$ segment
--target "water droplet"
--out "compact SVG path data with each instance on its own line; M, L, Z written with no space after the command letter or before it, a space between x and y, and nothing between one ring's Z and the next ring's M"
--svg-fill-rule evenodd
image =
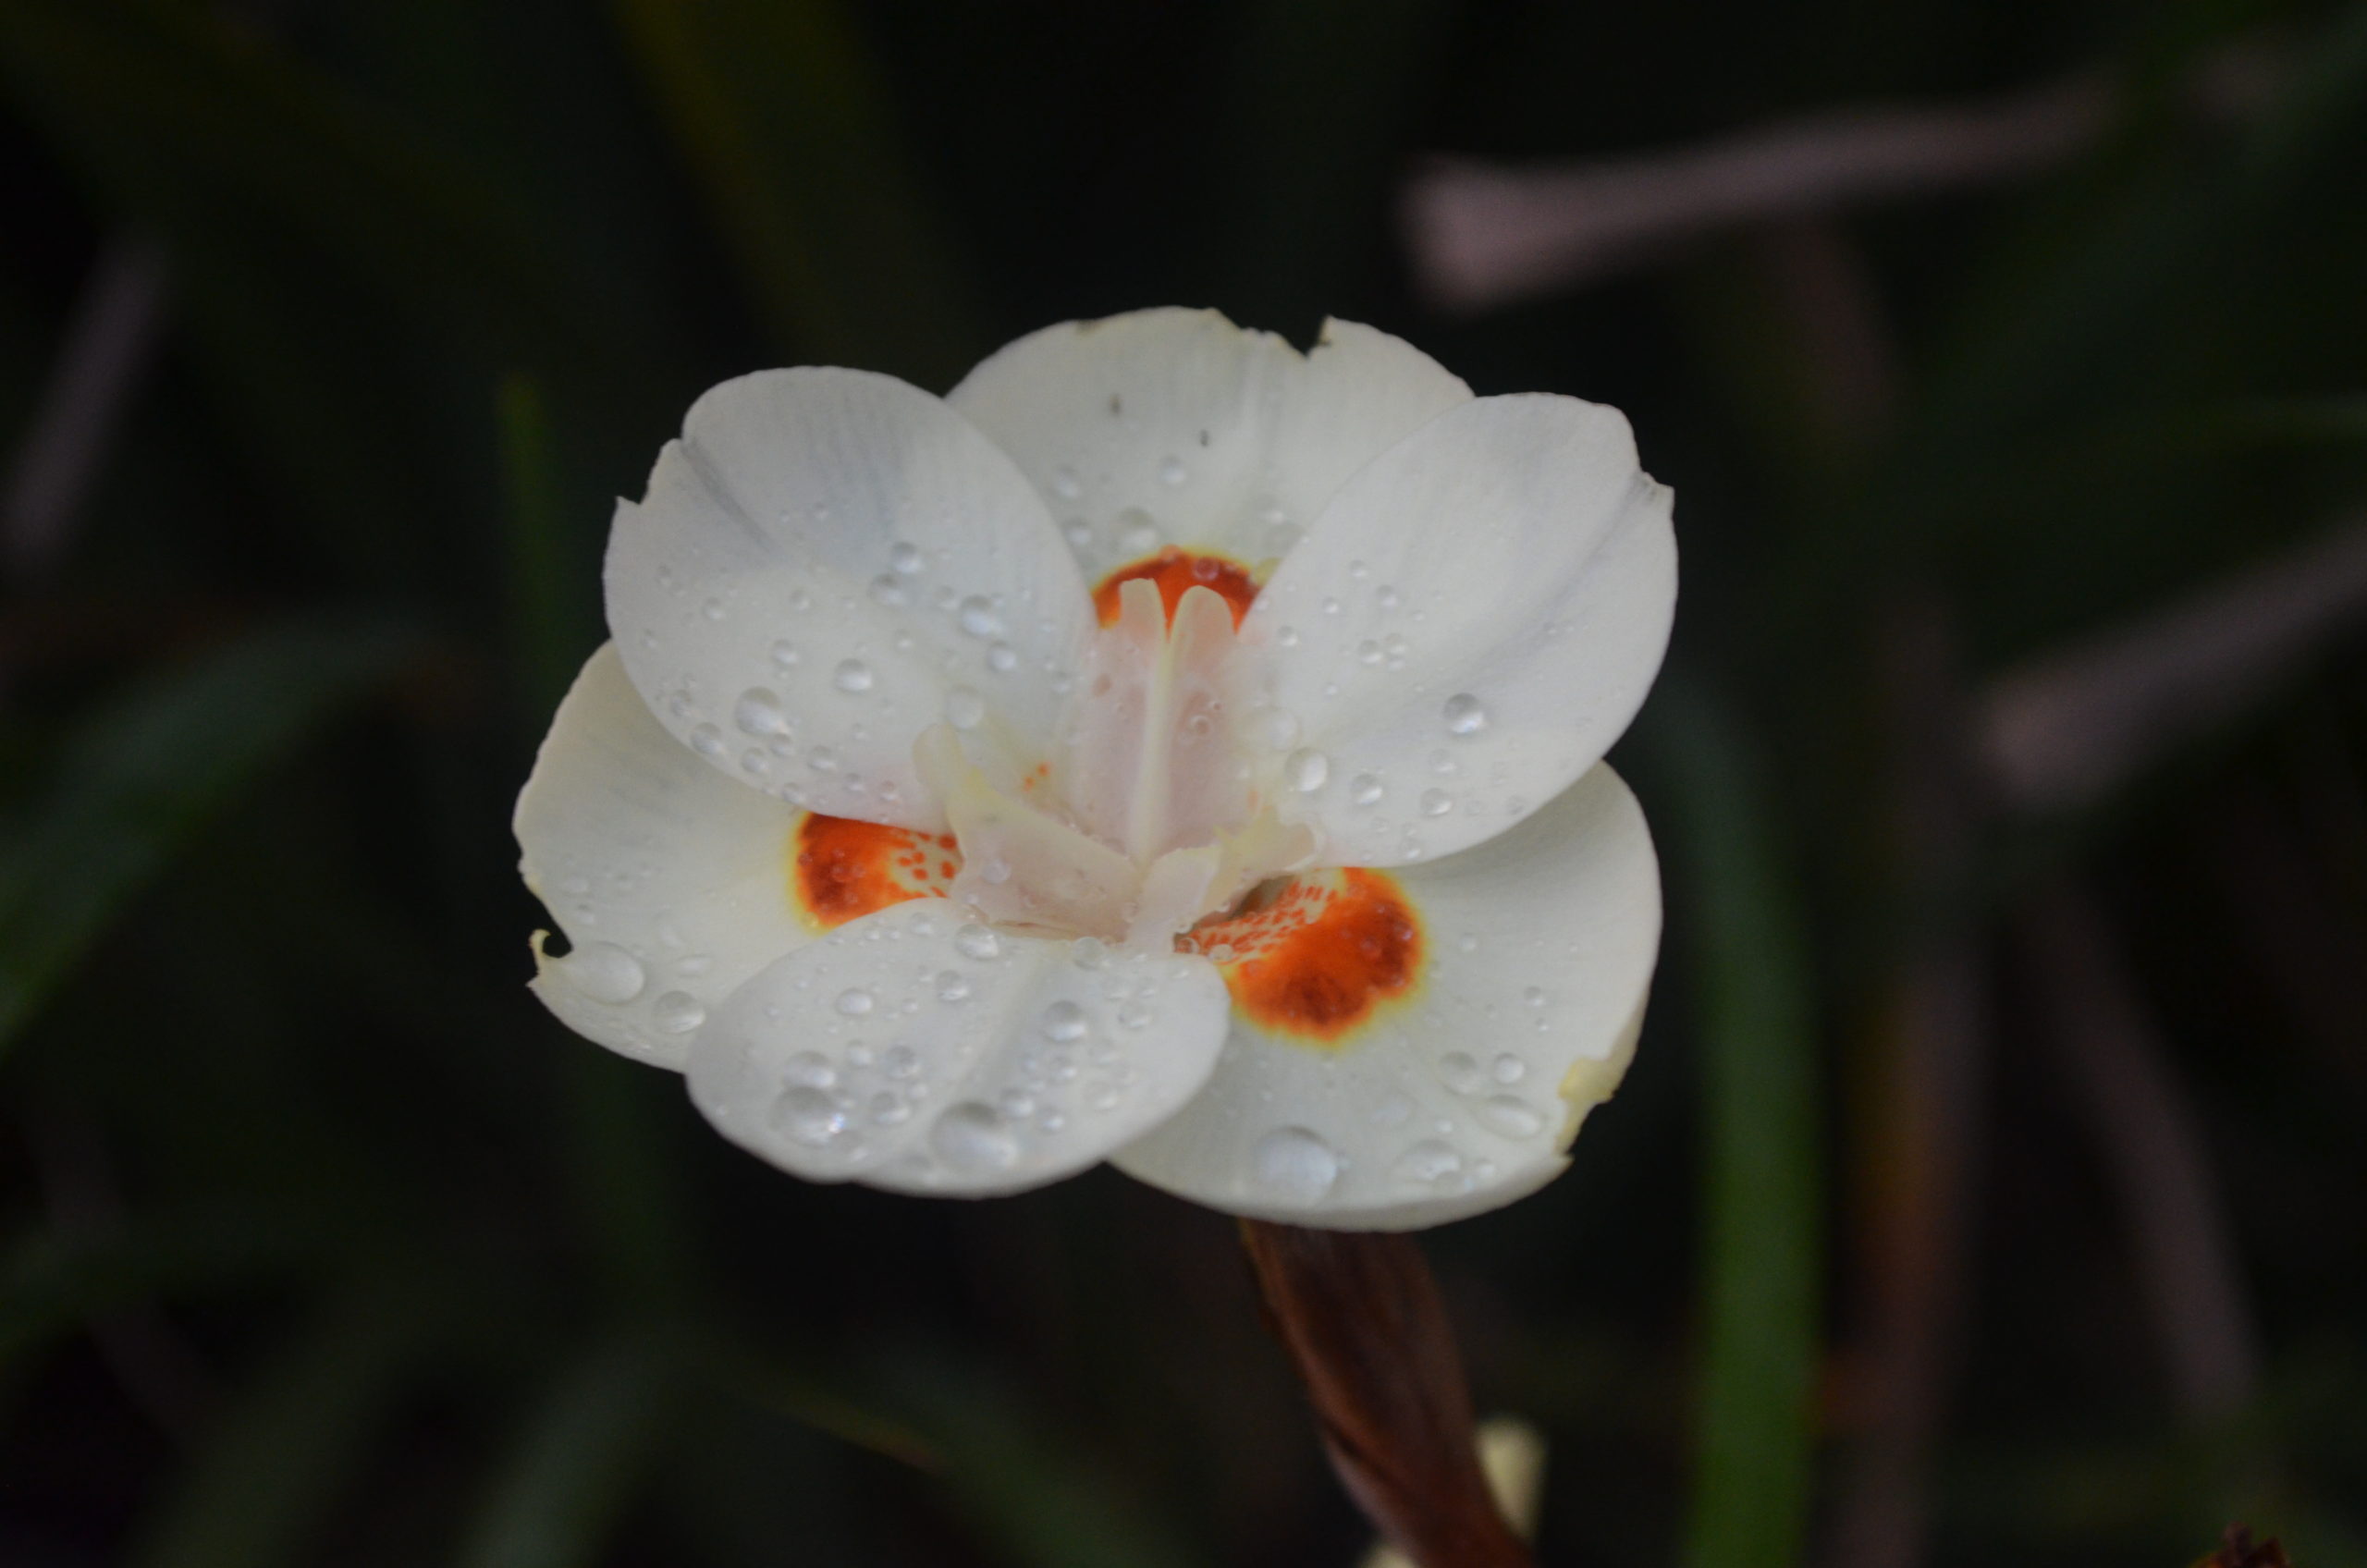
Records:
M1140 1029L1151 1023L1155 1015L1152 1009L1145 1002L1139 999L1131 999L1119 1007L1115 1015L1117 1023L1130 1029Z
M1375 599L1378 607L1383 611L1394 611L1401 603L1398 591L1392 586L1382 585L1376 589Z
M1071 944L1071 959L1076 967L1089 971L1098 971L1105 966L1109 958L1109 949L1106 944L1095 937L1087 936L1079 937Z
M720 729L713 724L703 723L694 727L690 733L691 745L701 754L712 758L721 756L727 748Z
M1121 548L1130 555L1147 554L1158 545L1159 537L1155 522L1147 512L1138 508L1128 508L1118 514L1114 521L1118 530Z
M1404 1095L1392 1093L1371 1114L1371 1120L1375 1125L1384 1128L1403 1127L1411 1118L1416 1110L1413 1101Z
M999 673L1007 673L1016 668L1018 660L1015 651L1007 643L996 643L989 646L986 655L986 661L989 668Z
M1461 737L1469 737L1481 732L1490 721L1489 712L1480 699L1469 693L1457 693L1447 700L1442 708L1442 716L1449 733Z
M840 764L837 753L828 746L816 745L809 750L806 759L808 766L815 771L828 774L837 771Z
M1071 1043L1084 1038L1089 1030L1089 1024L1084 1011L1076 1002L1063 999L1053 1003L1046 1009L1041 1021L1041 1030L1046 1038L1056 1043Z
M966 730L974 729L983 721L986 712L986 704L981 694L972 688L958 686L949 690L945 697L944 711L946 718L956 729Z
M1210 962L1220 965L1232 962L1237 955L1234 948L1230 943L1219 942L1208 948L1206 955Z
M935 992L939 1000L948 1003L959 1003L971 995L971 983L958 972L949 970L939 973L935 979Z
M1355 649L1355 656L1359 663L1368 667L1379 667L1383 661L1385 655L1381 645L1378 641L1368 639L1359 643Z
M1083 1099L1087 1109L1098 1112L1106 1112L1116 1109L1123 1098L1122 1086L1107 1080L1098 1080L1086 1085L1083 1093Z
M761 688L750 688L742 694L735 704L733 715L735 726L744 734L758 737L786 736L791 731L782 704L776 692Z
M1484 1085L1480 1066L1469 1054L1457 1051L1448 1053L1441 1058L1438 1065L1441 1078L1450 1089L1458 1094L1470 1094Z
M848 1127L848 1117L836 1097L819 1088L800 1086L788 1089L776 1100L769 1118L774 1128L793 1141L812 1146L827 1145Z
M1267 744L1274 751L1287 751L1295 745L1302 732L1302 727L1298 718L1289 711L1277 709L1270 713L1265 720L1265 737Z
M965 956L975 960L984 961L997 958L1000 951L1000 940L996 934L984 925L973 923L964 925L958 929L953 939L957 949Z
M1171 486L1181 485L1188 477L1188 470L1178 457L1170 456L1163 460L1159 468L1159 476L1162 484Z
M794 644L785 639L776 641L770 645L769 654L775 665L784 670L793 668L800 662L800 655Z
M1078 475L1073 468L1063 466L1053 469L1049 482L1050 487L1055 495L1064 499L1075 499L1081 493L1082 486Z
M642 964L623 949L611 943L595 942L580 946L554 962L558 970L577 991L594 1001L615 1006L631 1000L641 993L647 981Z
M909 1103L893 1092L883 1090L873 1095L869 1102L871 1119L876 1124L883 1126L896 1126L908 1120L913 1111Z
M840 691L852 693L859 693L870 690L874 683L874 675L869 666L858 659L850 658L841 661L836 668L833 676L833 684Z
M816 1051L802 1051L792 1056L784 1065L783 1081L787 1084L826 1089L834 1087L838 1075L828 1059Z
M1432 1140L1423 1140L1407 1148L1391 1167L1391 1175L1402 1184L1437 1189L1447 1185L1462 1173L1463 1160L1459 1153L1445 1144Z
M840 993L835 1001L837 1011L845 1016L863 1016L872 1011L877 1001L871 991L859 987L851 987Z
M1321 751L1311 748L1302 748L1289 754L1284 766L1285 778L1293 789L1302 793L1314 793L1323 788L1329 777L1330 760Z
M889 1047L882 1056L880 1065L884 1074L892 1079L905 1079L913 1077L918 1071L919 1064L917 1055L908 1046L897 1045Z
M965 1101L950 1108L936 1122L930 1132L930 1145L937 1157L957 1171L981 1173L1008 1170L1016 1163L1020 1150L1014 1132L998 1110L978 1101Z
M1294 627L1285 625L1279 628L1276 634L1276 640L1279 645L1285 648L1295 647L1301 642L1300 634Z
M1523 1001L1528 1008L1540 1009L1546 1006L1548 1001L1548 995L1541 987L1530 986L1523 992Z
M891 606L901 606L909 604L909 594L903 582L892 573L884 573L873 579L869 586L870 594L878 603Z
M1090 547L1094 539L1094 530L1091 523L1082 519L1073 519L1063 525L1063 533L1073 549L1083 551Z
M1491 1075L1498 1084L1509 1085L1520 1082L1526 1075L1528 1067L1523 1059L1509 1053L1497 1055L1491 1065Z
M1515 1138L1530 1137L1541 1131L1545 1123L1543 1115L1527 1102L1513 1096L1501 1095L1489 1097L1475 1108L1474 1116L1484 1125L1502 1135Z
M1451 794L1445 790L1433 788L1423 792L1419 799L1419 809L1424 815L1435 817L1444 815L1452 810L1453 801Z
M652 1022L659 1031L672 1035L687 1034L697 1029L705 1020L705 1009L694 997L680 990L660 994L651 1005Z
M1383 783L1376 775L1367 773L1356 775L1350 782L1350 799L1357 806L1370 806L1378 803L1384 798L1385 790Z
M702 605L701 611L704 617L711 621L720 621L726 618L727 608L721 598L710 598Z
M889 560L891 570L901 575L915 575L926 570L926 560L922 549L908 542L899 542L890 546Z
M957 610L957 620L963 631L971 636L981 639L989 639L1001 635L1005 630L1005 623L989 600L981 595L972 595L962 600Z
M1457 949L1464 953L1476 952L1481 944L1479 937L1474 933L1465 933L1457 937Z
M1253 1167L1257 1182L1264 1187L1296 1202L1310 1203L1324 1196L1335 1184L1343 1163L1337 1151L1316 1133L1305 1128L1293 1126L1271 1131L1259 1140L1253 1152Z

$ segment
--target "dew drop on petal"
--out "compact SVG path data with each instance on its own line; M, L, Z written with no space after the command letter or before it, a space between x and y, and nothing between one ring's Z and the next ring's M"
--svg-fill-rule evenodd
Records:
M1258 1185L1285 1198L1301 1203L1312 1203L1329 1193L1337 1181L1343 1162L1337 1151L1318 1134L1303 1127L1291 1126L1270 1132L1259 1140L1253 1152L1253 1168Z
M853 987L841 991L836 999L836 1009L842 1016L865 1016L873 1011L876 999L871 992L860 987Z
M874 675L869 666L861 660L850 658L841 661L833 672L833 683L840 691L851 693L859 693L870 690L874 683Z
M1474 736L1485 729L1490 720L1488 709L1478 698L1469 693L1458 693L1450 697L1443 705L1442 714L1446 728L1451 734L1460 737Z
M987 704L980 693L972 688L958 686L948 690L944 704L945 718L958 730L973 729L984 720Z
M793 643L785 639L775 641L770 646L769 655L773 663L779 668L784 670L793 668L800 662L800 655Z
M1011 1169L1017 1161L1020 1148L1013 1130L997 1109L977 1101L965 1101L950 1108L932 1126L929 1139L931 1149L946 1165L961 1172L983 1173Z
M1041 1030L1046 1038L1056 1043L1072 1043L1081 1039L1088 1033L1089 1025L1083 1009L1075 1002L1063 999L1052 1003L1046 1009L1041 1021Z
M680 990L660 994L651 1004L652 1022L659 1031L671 1035L682 1035L696 1030L705 1020L705 1009L694 997Z
M872 580L869 590L872 597L880 604L893 607L901 606L909 603L909 594L903 582L894 573L883 573Z
M1007 673L1017 667L1018 659L1015 652L1008 643L996 643L989 647L985 657L989 668L999 673Z
M971 995L971 983L958 972L949 970L940 973L935 977L934 989L939 1000L948 1003L959 1003Z
M1130 555L1147 554L1157 546L1159 541L1159 532L1153 520L1147 512L1139 508L1128 508L1118 514L1114 521L1119 532L1120 547Z
M1321 790L1329 778L1330 760L1323 752L1311 748L1301 748L1289 755L1285 762L1284 771L1286 779L1294 790L1302 793L1312 793Z
M770 1114L771 1126L792 1141L811 1146L827 1145L848 1127L848 1117L835 1096L821 1089L804 1085L789 1088L776 1100Z
M1171 486L1182 485L1188 477L1188 471L1181 459L1171 455L1163 460L1159 468L1159 476L1162 484Z
M891 546L889 559L891 570L899 574L908 576L920 573L926 568L926 557L919 547L908 542L899 542Z
M1425 816L1442 816L1452 810L1453 801L1447 790L1433 788L1423 792L1419 800L1419 809Z
M1049 485L1055 495L1064 499L1075 499L1081 493L1082 486L1078 475L1073 468L1063 466L1055 469L1050 475Z
M1496 1056L1491 1065L1491 1075L1497 1083L1508 1085L1520 1082L1527 1074L1527 1065L1523 1059L1509 1052Z
M1385 790L1382 781L1374 774L1365 773L1355 776L1350 782L1349 790L1351 802L1359 806L1370 806L1378 803L1384 798Z
M957 620L963 631L973 637L984 640L1000 636L1005 630L1005 624L988 599L979 595L972 595L962 600L957 610Z
M692 729L690 736L691 744L700 754L712 758L720 757L726 749L722 732L713 724L702 723Z
M744 734L758 737L772 737L789 734L791 729L782 704L777 693L763 688L750 688L742 694L735 704L733 714L735 726Z
M1483 1086L1482 1073L1478 1063L1468 1054L1457 1051L1448 1053L1441 1058L1438 1065L1441 1077L1449 1088L1458 1094L1469 1094Z
M1490 1130L1507 1137L1523 1138L1533 1136L1543 1129L1546 1119L1535 1107L1524 1100L1511 1095L1497 1095L1480 1102L1475 1109L1475 1118Z
M985 961L998 957L1000 951L1000 940L996 934L983 925L964 924L955 934L954 941L957 950L974 960Z
M629 1001L640 994L647 982L642 964L623 949L614 944L596 942L580 946L554 962L556 967L574 989L594 1001L615 1006Z
M787 1084L826 1089L835 1086L838 1074L828 1059L816 1051L802 1051L791 1057L784 1066L783 1080Z
M1436 1189L1449 1185L1463 1172L1463 1159L1460 1154L1445 1144L1433 1140L1423 1140L1407 1148L1391 1167L1391 1176L1403 1185Z

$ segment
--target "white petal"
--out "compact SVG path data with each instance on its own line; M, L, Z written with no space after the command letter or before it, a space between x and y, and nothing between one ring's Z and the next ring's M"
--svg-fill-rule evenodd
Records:
M792 905L791 845L803 814L730 780L705 765L655 720L626 675L612 643L593 655L560 706L515 811L525 882L546 904L572 946L562 959L543 958L538 933L535 992L565 1023L592 1040L638 1060L680 1069L704 1017L755 971L812 938Z
M920 730L944 717L1018 760L1042 756L1095 619L1083 582L1039 499L1004 455L940 401L890 378L842 369L795 369L748 375L710 389L688 412L683 437L661 453L643 504L619 503L607 561L607 614L629 671L662 722L725 772L830 815L933 830L939 814L914 775L909 751Z
M1202 1094L1166 1124L1111 1158L1122 1170L1178 1194L1233 1213L1333 1229L1410 1230L1483 1211L1530 1193L1562 1170L1581 1118L1614 1090L1632 1053L1655 962L1661 919L1657 861L1634 797L1607 766L1600 766L1512 832L1448 860L1393 875L1422 929L1425 958L1418 986L1333 1047L1311 1047L1273 1032L1237 1011L1224 1053Z
M732 996L698 1035L688 1073L693 1102L726 1136L783 1170L816 1181L853 1180L897 1191L975 1195L1018 1191L1078 1172L1170 1115L1204 1084L1225 1035L1226 989L1212 965L1185 954L1113 953L1099 946L1009 936L963 925L959 909L934 900L906 902L849 924L760 974Z
M1317 348L1305 357L1276 335L1239 329L1215 311L1162 309L1046 328L1011 344L975 368L947 400L1014 457L1058 518L1090 582L1168 545L1226 556L1248 567L1282 556L1347 476L1438 413L1471 398L1468 386L1406 343L1367 326L1329 321Z
M1616 410L1566 398L1539 395L1482 398L1444 413L1352 478L1268 583L1243 623L1244 670L1278 711L1260 730L1295 748L1266 759L1288 814L1319 829L1324 864L1388 866L1450 853L1499 833L1593 766L1635 715L1662 661L1674 611L1676 565L1669 492L1641 472L1626 422Z

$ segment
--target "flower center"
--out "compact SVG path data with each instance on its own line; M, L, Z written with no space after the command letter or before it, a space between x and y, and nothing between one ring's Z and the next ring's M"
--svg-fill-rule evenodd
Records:
M1195 575L1191 557L1145 562L1139 575L1112 580L1117 609L1095 638L1052 758L989 774L994 759L973 759L950 726L935 726L915 744L915 766L943 803L963 859L950 892L991 921L1027 930L1164 948L1205 917L1230 908L1258 882L1306 861L1314 843L1306 830L1282 824L1258 789L1248 753L1236 742L1230 690L1237 603L1205 581L1176 583L1175 570Z

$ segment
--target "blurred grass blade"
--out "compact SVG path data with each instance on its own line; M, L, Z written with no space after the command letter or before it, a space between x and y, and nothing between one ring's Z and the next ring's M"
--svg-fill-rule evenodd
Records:
M255 632L194 665L153 679L101 711L72 742L45 802L14 824L0 852L0 1048L5 1048L117 913L161 868L178 846L324 714L388 672L411 639L383 623L306 620Z
M415 1294L380 1281L355 1289L264 1370L256 1384L227 1413L127 1560L137 1568L261 1568L297 1561L305 1537L350 1483L369 1442L405 1389L404 1372L418 1347L422 1314Z
M848 20L832 0L619 0L621 20L678 142L714 205L759 311L783 348L803 358L885 370L936 388L950 384L987 349L949 241L899 143L884 84Z
M1821 1257L1816 1060L1799 911L1781 872L1753 762L1732 720L1703 693L1672 684L1659 704L1680 917L1699 981L1698 1014L1705 1101L1705 1331L1696 1476L1686 1555L1690 1568L1784 1568L1801 1558L1811 1488L1812 1386L1817 1362Z
M37 1231L15 1242L0 1264L0 1386L32 1357L92 1317L148 1299L164 1291L244 1284L290 1268L320 1244L319 1228L302 1216L184 1209L141 1218L120 1231L98 1237Z
M501 383L497 408L503 460L509 537L514 652L521 694L536 738L582 665L599 642L600 629L588 596L599 582L596 559L578 564L570 546L574 537L563 517L548 406L539 380L517 373Z
M1021 1568L1184 1568L1196 1560L1179 1542L1119 1497L1085 1456L1064 1446L1009 1390L980 1370L920 1354L901 1364L901 1384L917 1427L926 1433L957 1508L999 1561Z
M543 241L520 210L456 155L439 155L412 129L381 118L260 32L205 7L88 0L17 0L0 8L0 80L13 104L39 125L115 199L220 224L227 206L265 212L425 316L471 327L487 341L527 348L549 362L583 363L589 353L614 363L637 327L595 307L592 284L576 274L563 251Z
M461 1568L562 1568L605 1561L606 1537L619 1516L634 1501L633 1474L649 1452L665 1405L665 1357L644 1341L619 1341L598 1348L564 1375L531 1421L457 1557Z

